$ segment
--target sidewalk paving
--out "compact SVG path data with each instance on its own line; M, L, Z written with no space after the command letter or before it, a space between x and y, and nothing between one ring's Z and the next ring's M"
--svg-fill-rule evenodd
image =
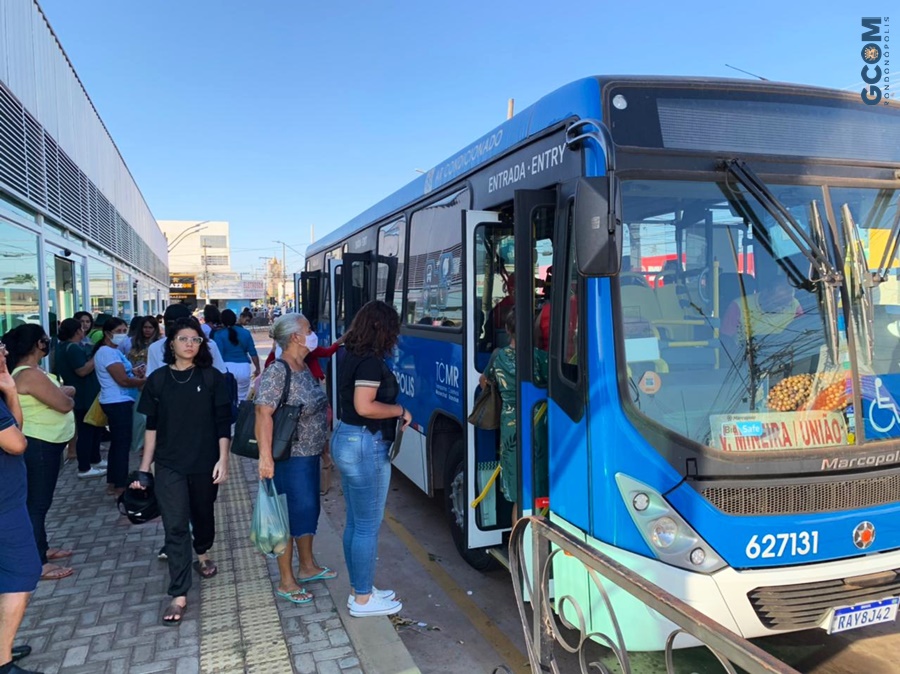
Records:
M216 506L217 536L211 555L219 567L218 575L205 581L195 574L184 619L177 628L160 624L166 602L167 564L156 559L164 537L160 520L136 526L118 513L113 498L105 495L105 478L77 479L74 461L63 467L47 523L51 546L75 550L71 562L76 575L57 581L40 581L15 643L30 643L35 652L19 664L28 669L53 674L253 673L259 674L386 674L418 672L387 618L350 619L340 599L347 593L339 536L324 515L316 543L317 555L339 571L338 580L307 584L315 599L311 604L293 605L274 596L277 565L254 550L248 535L257 482L255 462L232 456L230 479L220 489ZM339 611L330 591L339 599Z

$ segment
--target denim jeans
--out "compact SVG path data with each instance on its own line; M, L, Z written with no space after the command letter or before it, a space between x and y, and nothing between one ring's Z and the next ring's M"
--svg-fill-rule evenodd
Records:
M290 535L295 538L316 534L321 505L320 486L320 456L293 456L287 459L275 462L273 482L278 493L286 495L289 517Z
M100 404L108 419L109 429L111 438L107 461L107 483L117 488L125 488L127 484L129 463L129 456L132 440L134 402L121 402L120 403Z
M374 577L379 528L382 522L391 476L391 464L388 456L390 443L381 439L381 432L373 434L365 427L339 423L333 434L331 444L332 457L341 474L342 485L346 504L346 524L343 537L344 554L351 586L357 595L371 593Z
M45 526L46 516L51 506L60 468L62 452L67 443L51 443L27 436L28 444L24 455L27 473L27 509L31 522L34 536L41 562L47 564L47 552L49 548Z
M102 436L102 429L84 422L84 418L88 410L84 409L74 409L77 428L76 452L79 473L90 470L92 464L101 463L100 447Z

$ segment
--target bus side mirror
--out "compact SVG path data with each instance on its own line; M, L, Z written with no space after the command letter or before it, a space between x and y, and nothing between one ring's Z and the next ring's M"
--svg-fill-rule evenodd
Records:
M622 228L620 218L621 208L618 181L614 175L601 177L579 178L576 186L573 223L573 231L575 239L575 254L578 270L583 276L603 277L614 276L620 272L622 253Z

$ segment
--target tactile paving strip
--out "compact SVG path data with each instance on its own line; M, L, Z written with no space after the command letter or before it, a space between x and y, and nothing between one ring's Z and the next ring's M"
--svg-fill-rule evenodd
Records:
M200 629L201 673L206 674L234 674L238 672L257 674L293 674L288 648L282 631L266 561L248 542L253 503L242 479L241 460L234 457L232 477L221 487L216 505L217 538L219 543L214 549L220 571L217 576L201 582L201 625Z

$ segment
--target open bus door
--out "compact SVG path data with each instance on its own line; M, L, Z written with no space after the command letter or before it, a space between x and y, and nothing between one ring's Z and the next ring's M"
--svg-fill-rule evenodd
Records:
M330 311L329 337L330 343L334 343L343 333L344 329L343 316L344 309L343 294L344 287L343 283L342 270L343 260L331 258L327 261L328 267L328 275ZM332 407L335 421L340 419L340 411L337 388L337 373L338 358L334 357L329 360L327 388Z
M500 545L510 524L510 506L500 493L499 480L495 481L475 508L470 505L485 488L498 464L498 431L486 431L466 423L465 447L452 452L448 462L457 464L445 466L445 497L452 534L458 550L463 558L476 569L486 570L497 564L485 548ZM508 236L512 234L510 226L501 222L498 212L465 211L463 223L465 286L465 311L464 324L466 328L464 351L465 411L471 411L480 392L479 379L490 355L490 347L484 347L488 308L482 305L485 297L489 302L492 296L484 288L499 271L496 267L504 265L493 253L490 244L498 230L506 229Z
M318 333L320 329L320 313L321 291L322 272L318 270L310 272L302 272L294 275L294 289L296 301L302 313L308 320L314 332Z
M375 254L371 252L356 254L345 253L340 260L330 260L331 270L330 279L332 304L331 343L340 338L349 327L360 308L375 297L377 267ZM331 374L330 395L335 421L342 417L339 404L338 385L340 378L340 367L342 359L339 353L331 358L329 369Z

